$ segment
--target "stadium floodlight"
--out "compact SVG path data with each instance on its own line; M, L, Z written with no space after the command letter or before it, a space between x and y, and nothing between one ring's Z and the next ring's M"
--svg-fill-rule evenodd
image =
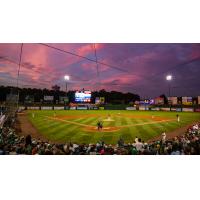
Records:
M167 81L171 81L172 79L172 75L167 75L166 78Z
M64 78L66 82L66 94L68 90L67 80L68 82L70 78L68 75L65 75Z
M169 83L168 88L169 86L169 94L168 94L170 98L171 94L171 87L170 83L172 79L172 75L168 75L167 74L166 79Z
M64 78L66 81L70 79L71 78L67 75L65 75Z

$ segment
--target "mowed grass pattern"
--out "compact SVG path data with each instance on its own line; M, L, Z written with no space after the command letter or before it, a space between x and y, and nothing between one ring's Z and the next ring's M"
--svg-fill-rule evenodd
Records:
M200 113L187 113L165 112L161 112L153 111L155 112L145 111L138 111L96 110L97 111L82 110L50 111L44 110L46 111L28 111L28 117L31 122L38 131L50 141L61 142L65 142L90 143L95 143L100 140L104 141L108 144L116 144L120 137L124 139L126 143L132 142L136 136L141 137L145 141L153 138L159 135L164 131L169 132L175 130L180 127L188 125L195 121L200 121ZM96 126L98 120L100 119L105 120L110 114L113 121L104 121L104 127L119 127L119 130L112 132L107 132L89 131L83 125ZM157 117L161 117L172 121L162 123L153 121L152 116ZM56 111L56 118L63 117L68 117L72 116L72 118L63 118L64 121L53 119ZM176 120L176 114L179 114L181 120L179 124ZM68 122L75 122L79 124L71 124ZM35 118L32 117L32 113L35 113ZM148 124L141 125L146 122ZM132 118L129 116L133 116Z

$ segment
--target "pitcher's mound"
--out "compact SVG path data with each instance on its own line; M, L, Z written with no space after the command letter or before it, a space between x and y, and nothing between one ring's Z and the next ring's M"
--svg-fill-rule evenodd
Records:
M98 130L98 128L94 126L95 127L88 127L85 129L86 131L97 132L114 132L120 130L120 128L116 127L103 127L103 129L102 130Z

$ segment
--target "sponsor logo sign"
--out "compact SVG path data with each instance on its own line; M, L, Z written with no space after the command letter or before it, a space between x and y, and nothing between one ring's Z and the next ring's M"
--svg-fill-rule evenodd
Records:
M192 108L183 108L182 111L185 112L193 112L195 110Z
M182 104L185 105L192 105L192 97L182 97Z
M71 106L70 109L71 110L76 110L76 107L75 106Z
M140 105L139 110L145 110L145 107L141 107Z
M164 98L158 97L159 98L155 98L155 104L159 105L163 105L164 103Z
M178 101L177 97L168 97L168 102L173 105L177 105Z
M136 110L136 107L126 107L126 110Z
M72 110L76 110L76 107L74 106L72 106L68 109Z
M52 107L41 107L41 110L52 110L54 108Z
M25 107L24 106L20 106L19 109L20 110L25 110Z
M29 110L39 110L41 108L39 107L35 107L31 106L26 108Z
M64 110L64 107L54 107L54 110Z
M170 108L162 108L159 110L164 111L170 111Z
M87 110L89 108L85 107L81 107L79 106L78 105L77 110Z
M160 111L160 108L158 107L154 107L156 108L151 108L152 111Z

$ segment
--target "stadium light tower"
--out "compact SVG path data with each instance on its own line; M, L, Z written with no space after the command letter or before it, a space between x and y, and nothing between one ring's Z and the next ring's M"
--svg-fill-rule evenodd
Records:
M166 78L166 80L171 81L172 79L172 75L167 75Z
M166 77L166 81L167 80L169 84L168 83L169 89L169 98L171 94L171 84L170 84L172 79L172 75L167 75Z
M67 92L67 84L70 78L68 75L65 75L64 78L66 82L66 94Z

